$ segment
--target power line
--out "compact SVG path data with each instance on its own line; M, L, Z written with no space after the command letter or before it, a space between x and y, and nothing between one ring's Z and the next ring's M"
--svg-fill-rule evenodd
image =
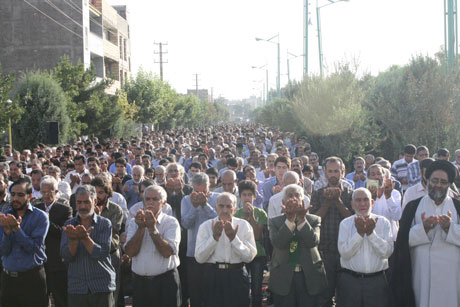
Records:
M49 0L45 0L45 2L49 4L50 6L54 8L62 14L69 19L74 23L83 28L82 24L79 23L72 18L64 12L62 10Z
M23 0L24 2L51 20L65 29L82 39L83 39L83 36L66 27L66 26L62 24L48 15L26 0Z

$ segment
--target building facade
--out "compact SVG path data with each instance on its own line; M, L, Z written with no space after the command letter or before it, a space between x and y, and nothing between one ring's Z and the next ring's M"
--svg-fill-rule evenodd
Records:
M50 70L56 65L62 56L67 55L73 64L84 63L85 68L89 68L92 63L95 67L97 79L110 78L114 80L113 84L107 91L112 94L130 77L131 67L131 53L130 46L129 17L126 6L110 6L106 0L0 0L0 62L3 72L19 75L23 72L39 69L44 70Z

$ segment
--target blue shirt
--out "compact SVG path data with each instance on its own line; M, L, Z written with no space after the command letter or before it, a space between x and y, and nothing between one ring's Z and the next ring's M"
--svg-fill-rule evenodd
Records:
M200 225L204 222L209 219L215 218L217 215L215 208L217 197L220 194L216 193L210 192L210 196L206 206L202 207L200 206L196 208L192 205L190 198L190 194L184 197L181 202L181 221L182 225L187 231L187 246L186 257L195 257L195 248L198 230Z
M125 184L128 186L128 191L126 194L123 189L123 196L125 197L127 204L128 209L132 207L131 206L143 200L142 199L140 195L141 194L136 193L136 192L133 187L138 186L138 184L135 184L133 179L131 179L125 182Z
M73 294L80 294L108 292L115 291L115 271L111 263L110 250L110 246L112 234L112 224L109 220L94 213L91 224L94 228L90 234L91 239L94 241L93 253L89 254L81 241L79 242L76 255L72 257L69 251L69 241L65 231L62 232L61 243L61 255L66 263L68 263L68 293ZM65 222L64 226L71 225L75 227L81 224L79 216Z
M20 228L18 232L11 231L10 235L6 235L2 227L0 227L0 253L2 256L3 267L9 271L18 272L23 272L44 264L47 259L45 251L45 240L49 226L49 219L46 213L39 209L34 207L29 203L21 221ZM19 218L13 209L8 209L4 214L11 214Z
M360 179L358 179L355 183L353 179L356 172L354 171L346 175L346 179L352 184L353 189L357 189L363 187L365 187L367 179L363 181ZM367 177L367 174L365 170L364 173Z
M280 181L279 183L276 176L275 176L268 178L264 183L262 187L263 194L262 192L263 198L263 208L267 213L268 209L269 199L273 196L273 192L272 190L274 186L280 185Z
M116 164L114 163L112 163L109 168L109 172L112 174L116 174ZM126 163L126 173L130 175L132 175L132 166L128 163Z

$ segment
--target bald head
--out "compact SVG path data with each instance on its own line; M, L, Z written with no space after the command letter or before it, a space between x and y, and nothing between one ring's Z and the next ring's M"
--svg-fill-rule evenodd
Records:
M228 170L224 172L221 177L221 181L224 192L226 192L234 194L236 191L237 181L237 177L235 172L231 170Z

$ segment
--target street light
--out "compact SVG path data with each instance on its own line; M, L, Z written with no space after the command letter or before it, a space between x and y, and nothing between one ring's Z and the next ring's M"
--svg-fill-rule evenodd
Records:
M322 46L321 31L320 10L321 8L340 2L349 2L349 0L327 0L330 2L326 4L321 6L318 6L318 0L316 2L317 27L318 39L319 58L320 72L321 79L323 75L323 59Z
M298 57L305 56L303 55L295 55L291 53L288 50L287 52L287 68L288 82L290 85L290 60L294 59ZM291 58L288 57L291 56Z
M263 41L272 43L277 44L277 55L278 53L277 62L278 66L277 77L277 96L279 99L281 95L280 90L280 49L279 36L279 32L278 34L268 39L256 38L255 37L256 41ZM275 38L277 38L277 42L274 42L271 40ZM268 88L268 84L267 82L267 86Z
M12 136L11 121L11 117L9 114L9 143L11 147L12 148L13 148L12 145ZM10 99L9 98L6 102L8 106L8 108L10 108L12 104L12 100Z
M265 68L266 76L266 85L263 87L266 87L266 96L265 103L268 103L269 101L269 92L268 75L268 69L267 64L264 65L259 67L255 66L252 66L252 69L261 69Z

